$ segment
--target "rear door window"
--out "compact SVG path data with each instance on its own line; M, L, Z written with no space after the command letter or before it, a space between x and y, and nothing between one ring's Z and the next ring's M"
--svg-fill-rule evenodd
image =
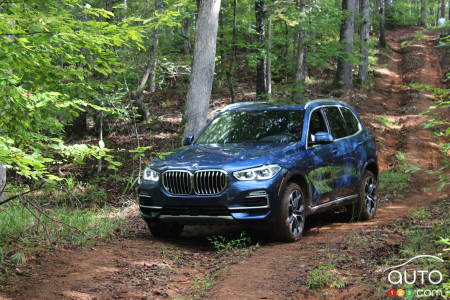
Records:
M326 107L325 109L327 118L330 126L331 128L332 134L334 139L338 139L347 136L347 132L346 123L342 116L342 115L338 107Z
M350 109L344 107L340 107L341 111L346 123L347 131L347 135L352 135L358 132L359 130L359 122L356 118L355 116Z

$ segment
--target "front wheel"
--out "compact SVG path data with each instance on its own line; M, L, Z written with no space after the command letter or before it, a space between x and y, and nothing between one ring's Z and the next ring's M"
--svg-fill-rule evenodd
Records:
M356 210L358 219L363 221L372 219L375 216L378 204L378 201L376 193L377 191L377 180L375 176L372 172L367 170L364 175L361 181L359 192L359 197L358 201L356 205Z
M181 224L175 223L153 222L149 222L148 220L147 224L150 231L154 237L161 238L174 238L179 236L182 232L184 228L185 227Z
M275 239L287 242L292 242L300 238L303 232L305 223L305 209L304 205L305 201L304 194L301 187L294 183L289 183L286 188L280 203L279 211L275 221L275 225L272 231L272 234Z

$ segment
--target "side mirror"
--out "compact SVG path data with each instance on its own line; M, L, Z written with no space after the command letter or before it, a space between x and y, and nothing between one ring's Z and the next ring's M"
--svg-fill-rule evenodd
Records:
M194 140L194 136L188 136L184 138L182 143L184 147L185 146L190 145L192 144Z
M333 142L333 138L332 135L327 132L317 132L317 133L313 135L312 142L312 144L328 144Z

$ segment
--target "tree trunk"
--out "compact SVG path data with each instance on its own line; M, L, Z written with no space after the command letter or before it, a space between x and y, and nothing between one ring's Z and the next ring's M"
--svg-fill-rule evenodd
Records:
M423 26L427 26L427 0L421 0L420 17L420 25Z
M284 21L284 45L282 49L281 56L283 58L284 72L284 81L286 82L288 81L289 73L290 60L289 55L289 48L291 43L289 37L289 28L288 24Z
M341 25L340 38L340 43L343 45L345 54L344 57L339 58L336 76L336 81L347 88L353 88L352 75L352 71L353 65L351 61L351 57L353 50L353 44L354 22L355 4L355 0L342 0L342 8L343 12L346 16L344 20Z
M303 101L303 92L306 72L305 69L305 41L304 32L301 24L297 25L296 39L297 43L296 60L296 68L294 86L294 90L293 97L295 101ZM305 0L297 0L297 3L300 14L304 13L305 5L306 5Z
M183 42L183 50L184 54L189 55L191 54L191 49L192 47L190 39L190 33L191 19L189 18L184 18L182 22L181 33L182 36L184 41Z
M159 40L159 29L155 28L153 32L147 60L147 65L142 76L140 80L137 88L132 94L132 98L134 99L137 109L138 114L140 115L139 120L144 122L148 120L149 116L148 108L145 106L143 92L147 84L147 81L149 81L149 92L155 92L156 88L156 73L157 55ZM159 12L162 7L162 0L155 0L155 12Z
M6 170L4 166L2 165L0 165L0 201L1 199L2 201L4 188L6 184Z
M440 5L440 18L446 19L445 18L445 11L446 9L445 4L445 0L441 0Z
M361 20L360 38L361 40L361 48L360 52L361 56L361 63L359 67L359 79L362 84L368 81L368 59L369 53L368 49L369 35L370 25L369 4L369 0L360 0Z
M379 46L383 48L386 48L385 26L385 16L386 4L386 0L380 0L380 11L379 18L380 16L379 42Z
M72 125L71 125L69 130L70 136L72 139L78 139L82 138L86 135L87 131L87 112L80 112L78 116L73 120Z
M184 137L193 135L197 135L206 123L209 104L214 75L216 48L218 22L221 0L201 0L200 3L198 17L196 27L196 36L192 69L191 73L190 82L186 103L184 116L186 123Z
M149 79L149 92L155 92L156 88L156 84L155 80L156 74L157 54L159 42L159 36L160 30L156 28L153 31L147 62L147 66L142 77L141 78L137 89L136 94L142 93L146 85ZM155 0L154 5L155 3L155 12L158 13L162 10L162 0Z
M263 98L267 92L267 77L266 73L267 69L267 58L266 54L260 51L257 64L256 71L256 98L258 99ZM265 42L266 38L265 27L265 5L264 0L256 0L255 3L256 27L258 47L260 49L264 49Z
M230 96L232 103L234 103L236 99L235 91L234 86L234 72L236 59L237 49L236 41L237 35L236 29L237 23L237 10L236 12L237 6L237 0L233 0L232 2L233 14L233 22L232 27L233 25L232 34L232 52L231 56L229 60L229 64L227 72L227 80Z
M361 0L355 0L355 8L354 8L356 20L355 18L354 23L354 34L359 36L361 27L360 25L361 13L362 13L360 5Z
M272 43L272 18L270 15L268 19L267 41L267 56L266 73L267 93L269 97L272 93L272 78L271 67L272 63L271 59Z

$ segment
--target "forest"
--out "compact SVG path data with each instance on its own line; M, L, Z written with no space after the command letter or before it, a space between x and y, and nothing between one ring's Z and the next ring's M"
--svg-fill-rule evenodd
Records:
M0 299L48 298L91 299L82 297L137 299L146 295L131 292L139 286L148 287L149 298L196 299L200 298L233 299L241 295L278 299L320 294L319 288L326 289L325 298L345 287L357 287L379 300L386 290L368 287L345 274L345 263L327 263L324 257L315 257L302 271L301 288L286 290L278 286L257 292L231 281L218 282L217 278L227 278L223 270L238 263L258 256L267 243L263 238L232 229L198 233L193 229L181 242L159 241L150 237L139 218L136 190L145 165L154 158L163 156L180 146L184 137L198 134L214 111L236 102L261 100L276 103L300 103L319 98L340 99L354 106L375 135L380 148L380 197L396 216L381 212L380 220L371 232L343 229L327 230L334 221L312 221L310 232L320 232L331 244L322 247L313 234L304 238L313 246L334 249L345 242L332 240L341 234L360 243L361 252L344 254L357 260L372 241L379 243L369 250L386 252L377 263L430 251L445 258L448 266L450 226L448 191L450 187L449 166L450 2L444 0L39 0L0 0ZM108 275L99 274L99 290L84 288L97 281L87 275L64 290L62 281L54 286L46 282L37 296L22 291L37 292L38 288L26 280L45 274L50 282L60 276L58 269L80 259L99 268L108 264L106 260L98 265L93 257L114 256L128 245L131 254L117 263L117 270ZM130 263L142 255L161 258L167 265ZM441 287L448 296L450 285L448 269ZM65 253L71 260L50 261L54 253ZM183 291L178 290L175 275L185 269L182 280ZM371 273L366 264L353 263L351 268ZM89 267L72 265L76 272L93 274ZM429 231L405 232L405 223ZM298 250L299 246L281 246L273 252ZM252 274L260 274L255 260L247 270ZM137 278L143 282L124 286L124 282ZM236 286L236 294L225 294L230 286ZM402 205L409 208L399 213L394 208ZM42 257L52 268L42 268ZM189 260L199 260L199 265L190 265ZM121 280L113 289L114 277ZM355 297L360 290L348 292ZM290 287L296 279L292 273Z

